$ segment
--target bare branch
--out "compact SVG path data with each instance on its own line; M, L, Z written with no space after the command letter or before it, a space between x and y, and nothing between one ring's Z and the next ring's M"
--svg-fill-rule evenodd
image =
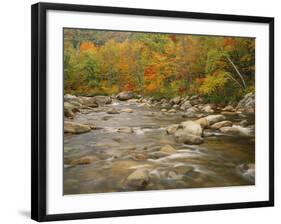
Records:
M242 81L244 89L246 89L246 85L245 81L243 77L236 66L235 65L232 61L227 55L226 57L231 64L234 68L237 73Z

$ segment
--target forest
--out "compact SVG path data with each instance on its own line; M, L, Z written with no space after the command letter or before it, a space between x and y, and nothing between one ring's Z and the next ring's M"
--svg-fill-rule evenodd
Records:
M107 95L117 94L122 91L129 91L146 96L150 96L159 99L163 98L170 99L176 96L197 95L203 98L205 102L214 103L225 103L238 102L246 93L255 91L255 39L248 37L231 37L179 34L157 33L104 31L98 30L65 28L63 33L64 41L64 93L84 96Z

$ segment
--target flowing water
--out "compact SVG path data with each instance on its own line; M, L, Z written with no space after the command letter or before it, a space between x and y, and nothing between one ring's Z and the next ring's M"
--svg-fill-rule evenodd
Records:
M166 134L165 126L176 124L190 119L183 118L181 113L162 113L158 108L148 108L140 104L116 101L112 104L97 108L87 113L77 113L73 121L88 124L94 124L98 128L87 133L75 135L65 134L64 141L64 194L74 194L145 190L214 187L231 186L252 185L256 182L253 177L242 170L243 164L255 163L255 142L254 133L246 137L241 137L221 134L217 131L205 130L209 137L204 137L204 143L200 145L186 145L175 142L173 135ZM128 186L124 182L131 173L140 168L146 168L149 173L149 183L143 188ZM70 166L70 161L78 159L85 156L94 156L97 160L90 164ZM133 109L134 113L106 114L106 110L113 107L118 109L129 108ZM160 147L170 145L176 149L176 153L168 155L160 152ZM121 127L133 127L134 133L121 133L116 130ZM236 122L240 120L237 115L227 119Z

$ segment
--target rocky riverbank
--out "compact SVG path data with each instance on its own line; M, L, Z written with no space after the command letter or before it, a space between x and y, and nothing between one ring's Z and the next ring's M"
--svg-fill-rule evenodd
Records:
M64 126L65 138L64 142L65 178L64 190L66 194L137 190L165 189L176 188L245 185L254 183L255 175L254 160L254 126L255 96L251 93L247 94L237 105L224 105L204 104L202 99L198 96L182 97L176 97L170 100L163 99L157 100L136 95L130 92L122 92L115 96L102 96L88 97L76 96L68 94L64 96Z

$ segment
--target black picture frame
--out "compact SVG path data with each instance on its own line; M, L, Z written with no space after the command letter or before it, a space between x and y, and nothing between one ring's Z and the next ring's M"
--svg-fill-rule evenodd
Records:
M31 172L32 176L31 185L31 218L37 221L72 220L77 219L140 215L154 214L186 212L246 208L274 206L274 18L266 17L231 15L174 11L169 11L145 9L93 6L84 5L45 3L32 4L32 17L31 21L32 29L32 40L31 57L32 61L31 70L32 75L31 92L32 98L31 113L32 141ZM263 201L236 203L214 204L190 206L165 207L153 208L106 211L48 215L46 211L46 132L47 124L46 120L47 116L46 93L46 34L46 12L49 10L57 10L81 12L95 12L116 14L167 17L214 20L219 21L249 22L269 24L269 184L269 200Z

